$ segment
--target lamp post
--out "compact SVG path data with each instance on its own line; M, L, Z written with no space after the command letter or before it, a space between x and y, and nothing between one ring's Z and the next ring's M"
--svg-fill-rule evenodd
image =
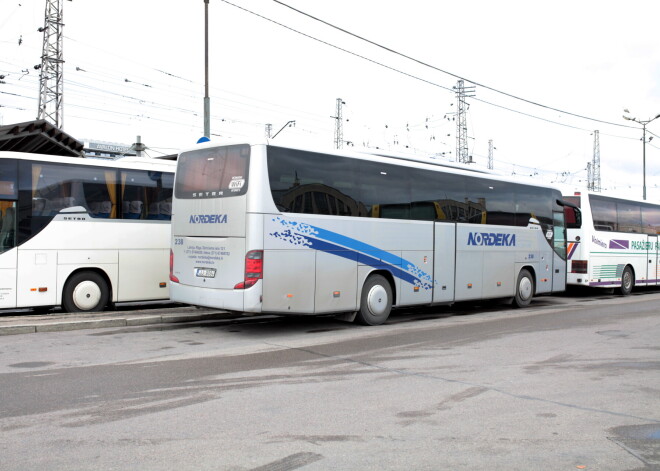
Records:
M650 123L656 119L660 118L660 113L653 118L645 120L641 120L637 118L624 115L623 114L623 118L627 120L636 122L642 125L643 129L643 135L642 139L643 145L643 200L646 200L646 151L645 153L646 145L646 126ZM624 109L624 112L629 113L628 109Z
M208 12L209 0L204 0L205 6L205 85L204 108L204 135L206 138L210 138L210 108L209 85L209 62L208 58L209 54L208 35Z

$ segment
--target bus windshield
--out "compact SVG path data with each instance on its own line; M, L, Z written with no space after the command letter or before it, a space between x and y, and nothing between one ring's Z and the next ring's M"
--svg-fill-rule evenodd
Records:
M233 146L219 147L202 149L184 153L180 157L182 164L176 176L176 197L182 199L218 198L243 195L247 190L250 149L249 145L237 145Z

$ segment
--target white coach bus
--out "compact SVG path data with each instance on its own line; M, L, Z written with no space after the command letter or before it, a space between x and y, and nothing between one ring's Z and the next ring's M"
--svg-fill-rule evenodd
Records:
M172 188L174 179L175 161L126 158L114 161L7 152L0 152L0 309L31 308L61 305L68 312L99 311L116 302L169 299L168 266Z
M629 295L634 286L655 286L660 284L659 233L660 235L660 205L605 196L597 193L576 192L574 196L564 196L566 200L580 207L582 216L581 225L567 220L567 226L569 270L567 281L569 285L603 288L615 288L623 295Z
M383 324L393 307L440 304L487 298L512 298L517 306L527 306L534 295L565 290L566 275L564 213L560 191L547 187L523 184L479 172L451 168L434 160L353 152L323 152L275 146L266 142L249 144L205 145L179 154L173 203L171 273L171 299L185 303L242 312L285 314L337 314L366 325Z

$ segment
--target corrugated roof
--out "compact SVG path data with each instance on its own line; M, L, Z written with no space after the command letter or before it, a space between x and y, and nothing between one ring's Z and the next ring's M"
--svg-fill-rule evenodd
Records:
M77 157L83 156L83 143L75 139L43 119L30 122L0 126L0 151L7 151L24 152Z

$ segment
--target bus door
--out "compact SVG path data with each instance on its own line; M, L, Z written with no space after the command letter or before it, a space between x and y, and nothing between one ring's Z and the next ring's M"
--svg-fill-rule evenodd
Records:
M439 303L450 302L454 301L455 291L456 253L456 223L434 223L434 271L433 275L435 282L433 290L433 303Z
M566 229L565 225L564 210L560 211L553 211L553 232L552 236L553 242L553 259L552 272L553 276L552 283L552 292L563 291L566 289L566 282L567 274L566 267L567 263L566 258L567 253L566 250Z
M647 275L648 285L657 285L659 276L658 269L659 269L658 262L659 264L658 251L658 243L659 243L657 235L649 235L647 242L647 257L648 261L647 266Z

